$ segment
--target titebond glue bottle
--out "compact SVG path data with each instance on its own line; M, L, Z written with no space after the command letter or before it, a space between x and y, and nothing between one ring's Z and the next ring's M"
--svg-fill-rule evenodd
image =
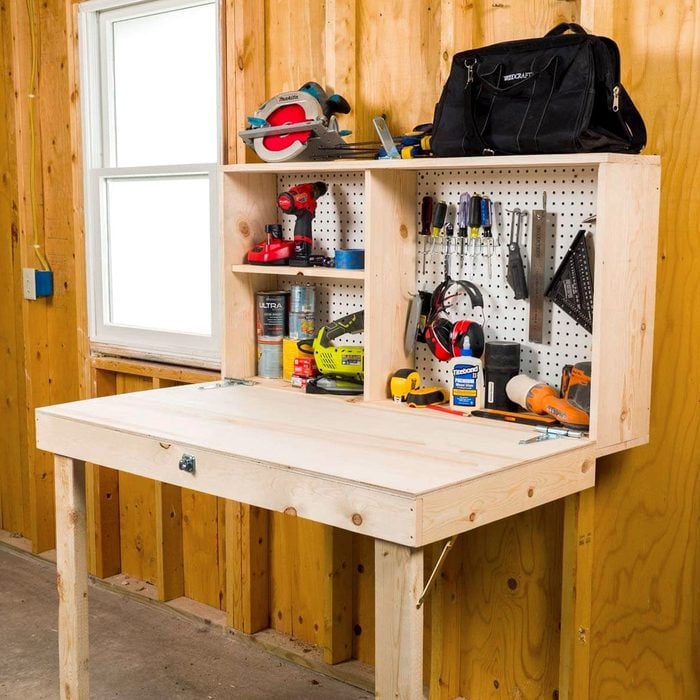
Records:
M478 358L473 357L471 348L466 340L460 356L453 358L450 362L450 404L453 408L467 412L484 407L484 385L482 361Z

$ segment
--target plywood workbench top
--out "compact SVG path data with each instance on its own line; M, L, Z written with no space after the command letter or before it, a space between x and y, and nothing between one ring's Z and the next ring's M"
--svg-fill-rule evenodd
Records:
M372 498L378 505L399 500L426 508L430 503L447 509L476 486L482 495L493 487L503 492L522 487L531 507L542 497L544 502L593 484L593 443L588 440L558 439L520 446L518 441L535 433L531 428L449 416L398 407L395 411L370 403L341 401L259 386L219 386L203 384L118 395L37 409L38 446L42 449L101 464L140 464L139 448L152 466L133 469L135 473L187 486L187 478L201 481L192 487L259 505L293 512L325 522L329 519L315 516L311 499L296 498L297 490L322 481L343 500L345 487L374 492ZM259 497L247 492L236 493L236 479L243 479L246 464L251 475L264 466L268 479L284 472L298 479L277 481L278 491L288 487L294 491L273 504L263 490L268 485L258 483ZM216 472L216 478L232 482L227 488L204 483L215 475L199 465L203 458L199 453L237 461L228 473L225 463ZM173 469L172 460L185 452L197 455L198 467L193 476ZM159 468L152 447L170 457ZM363 531L364 518L361 513L354 528ZM143 441L134 446L129 460L129 439ZM311 509L300 513L297 500ZM331 522L344 528L345 516L340 522ZM471 527L468 518L463 529ZM502 499L494 493L494 502Z

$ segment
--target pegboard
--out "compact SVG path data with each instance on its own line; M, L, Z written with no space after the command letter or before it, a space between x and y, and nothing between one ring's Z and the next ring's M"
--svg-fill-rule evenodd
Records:
M312 226L313 240L313 253L333 257L336 248L364 248L364 172L330 173L312 173L279 175L277 179L278 191L283 192L293 186L306 182L322 181L328 185L328 191L318 199L318 205ZM316 303L315 320L317 329L331 321L364 308L364 285L362 280L332 280L323 278L309 281L316 291ZM283 227L284 237L292 239L295 217L286 216L280 213L280 221ZM342 336L342 345L363 345L363 333ZM286 290L301 282L297 279L280 277L280 287Z
M545 300L544 313L544 344L528 343L529 305L528 300L516 300L505 279L508 237L510 232L510 212L515 206L528 214L523 220L520 244L527 277L532 210L542 208L542 197L546 195L547 225L547 245L545 271L545 289L580 228L593 232L595 226L583 224L584 219L594 214L597 197L597 169L589 166L581 167L425 171L418 174L417 216L420 220L421 199L426 195L449 204L448 219L456 225L456 212L460 194L464 192L490 197L494 203L493 248L490 277L485 246L476 257L465 256L461 268L455 250L460 244L456 235L451 258L451 278L473 281L484 294L484 319L479 310L472 316L467 296L459 298L449 313L450 319L471 318L484 325L486 339L521 342L521 372L558 386L562 365L591 360L592 336L558 307ZM428 255L423 275L423 252L432 248L428 237L420 237L417 261L418 290L432 291L444 278L444 239L436 240L432 255ZM426 383L449 386L449 363L437 361L422 342L416 345L416 367Z
M330 173L317 172L313 173L279 175L277 179L278 192L283 192L294 186L308 182L323 181L328 187L327 192L319 198L312 226L313 238L313 253L333 257L336 248L364 248L364 172ZM285 238L292 239L296 217L284 215L280 210L279 221L282 225Z
M451 320L470 317L484 323L486 339L521 342L521 372L558 386L562 365L591 359L591 335L554 304L546 301L544 309L544 344L528 343L529 305L527 300L516 300L505 279L507 245L510 226L510 210L516 206L526 213L520 240L526 275L532 210L541 208L543 193L547 200L547 247L545 277L546 287L580 228L594 232L594 226L583 224L584 219L594 214L597 197L597 171L595 167L568 167L421 171L417 173L416 217L419 226L421 199L427 195L450 204L448 219L456 225L456 211L460 193L465 192L487 195L496 203L493 226L494 253L491 257L491 276L488 269L488 256L480 254L473 258L465 255L462 265L455 250L460 246L456 235L452 245L451 274L453 278L468 279L479 286L485 298L484 319L479 311L471 317L468 301L463 300L450 310ZM313 225L314 253L332 256L337 247L364 248L364 176L363 172L319 173L278 175L278 192L297 184L320 180L328 185L328 192L320 198ZM363 308L364 282L319 279L311 281L316 290L316 327ZM438 240L427 259L423 275L423 255L427 241L420 237L417 259L417 290L432 291L444 277L444 239ZM449 386L448 363L442 363L432 356L424 344L416 343L416 367L425 383ZM292 238L295 219L279 213L285 237ZM363 334L343 337L343 344L362 344ZM300 280L280 277L280 288L288 289Z

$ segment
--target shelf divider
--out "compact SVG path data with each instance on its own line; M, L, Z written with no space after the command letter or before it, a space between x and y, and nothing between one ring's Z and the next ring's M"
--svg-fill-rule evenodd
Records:
M389 376L398 369L413 366L413 354L404 353L404 336L408 310L412 295L416 294L417 181L416 173L410 170L375 170L365 172L365 262L366 268L364 297L365 303L365 329L364 334L365 356L365 400L386 399Z

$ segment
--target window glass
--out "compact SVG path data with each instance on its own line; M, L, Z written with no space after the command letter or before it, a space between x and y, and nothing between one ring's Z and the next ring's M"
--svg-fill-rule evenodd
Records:
M105 182L106 223L109 290L108 323L115 325L203 335L211 335L211 266L210 243L211 219L209 177L187 176L108 178Z
M216 5L208 4L115 21L107 27L112 29L113 113L111 135L117 167L217 162L217 106Z

